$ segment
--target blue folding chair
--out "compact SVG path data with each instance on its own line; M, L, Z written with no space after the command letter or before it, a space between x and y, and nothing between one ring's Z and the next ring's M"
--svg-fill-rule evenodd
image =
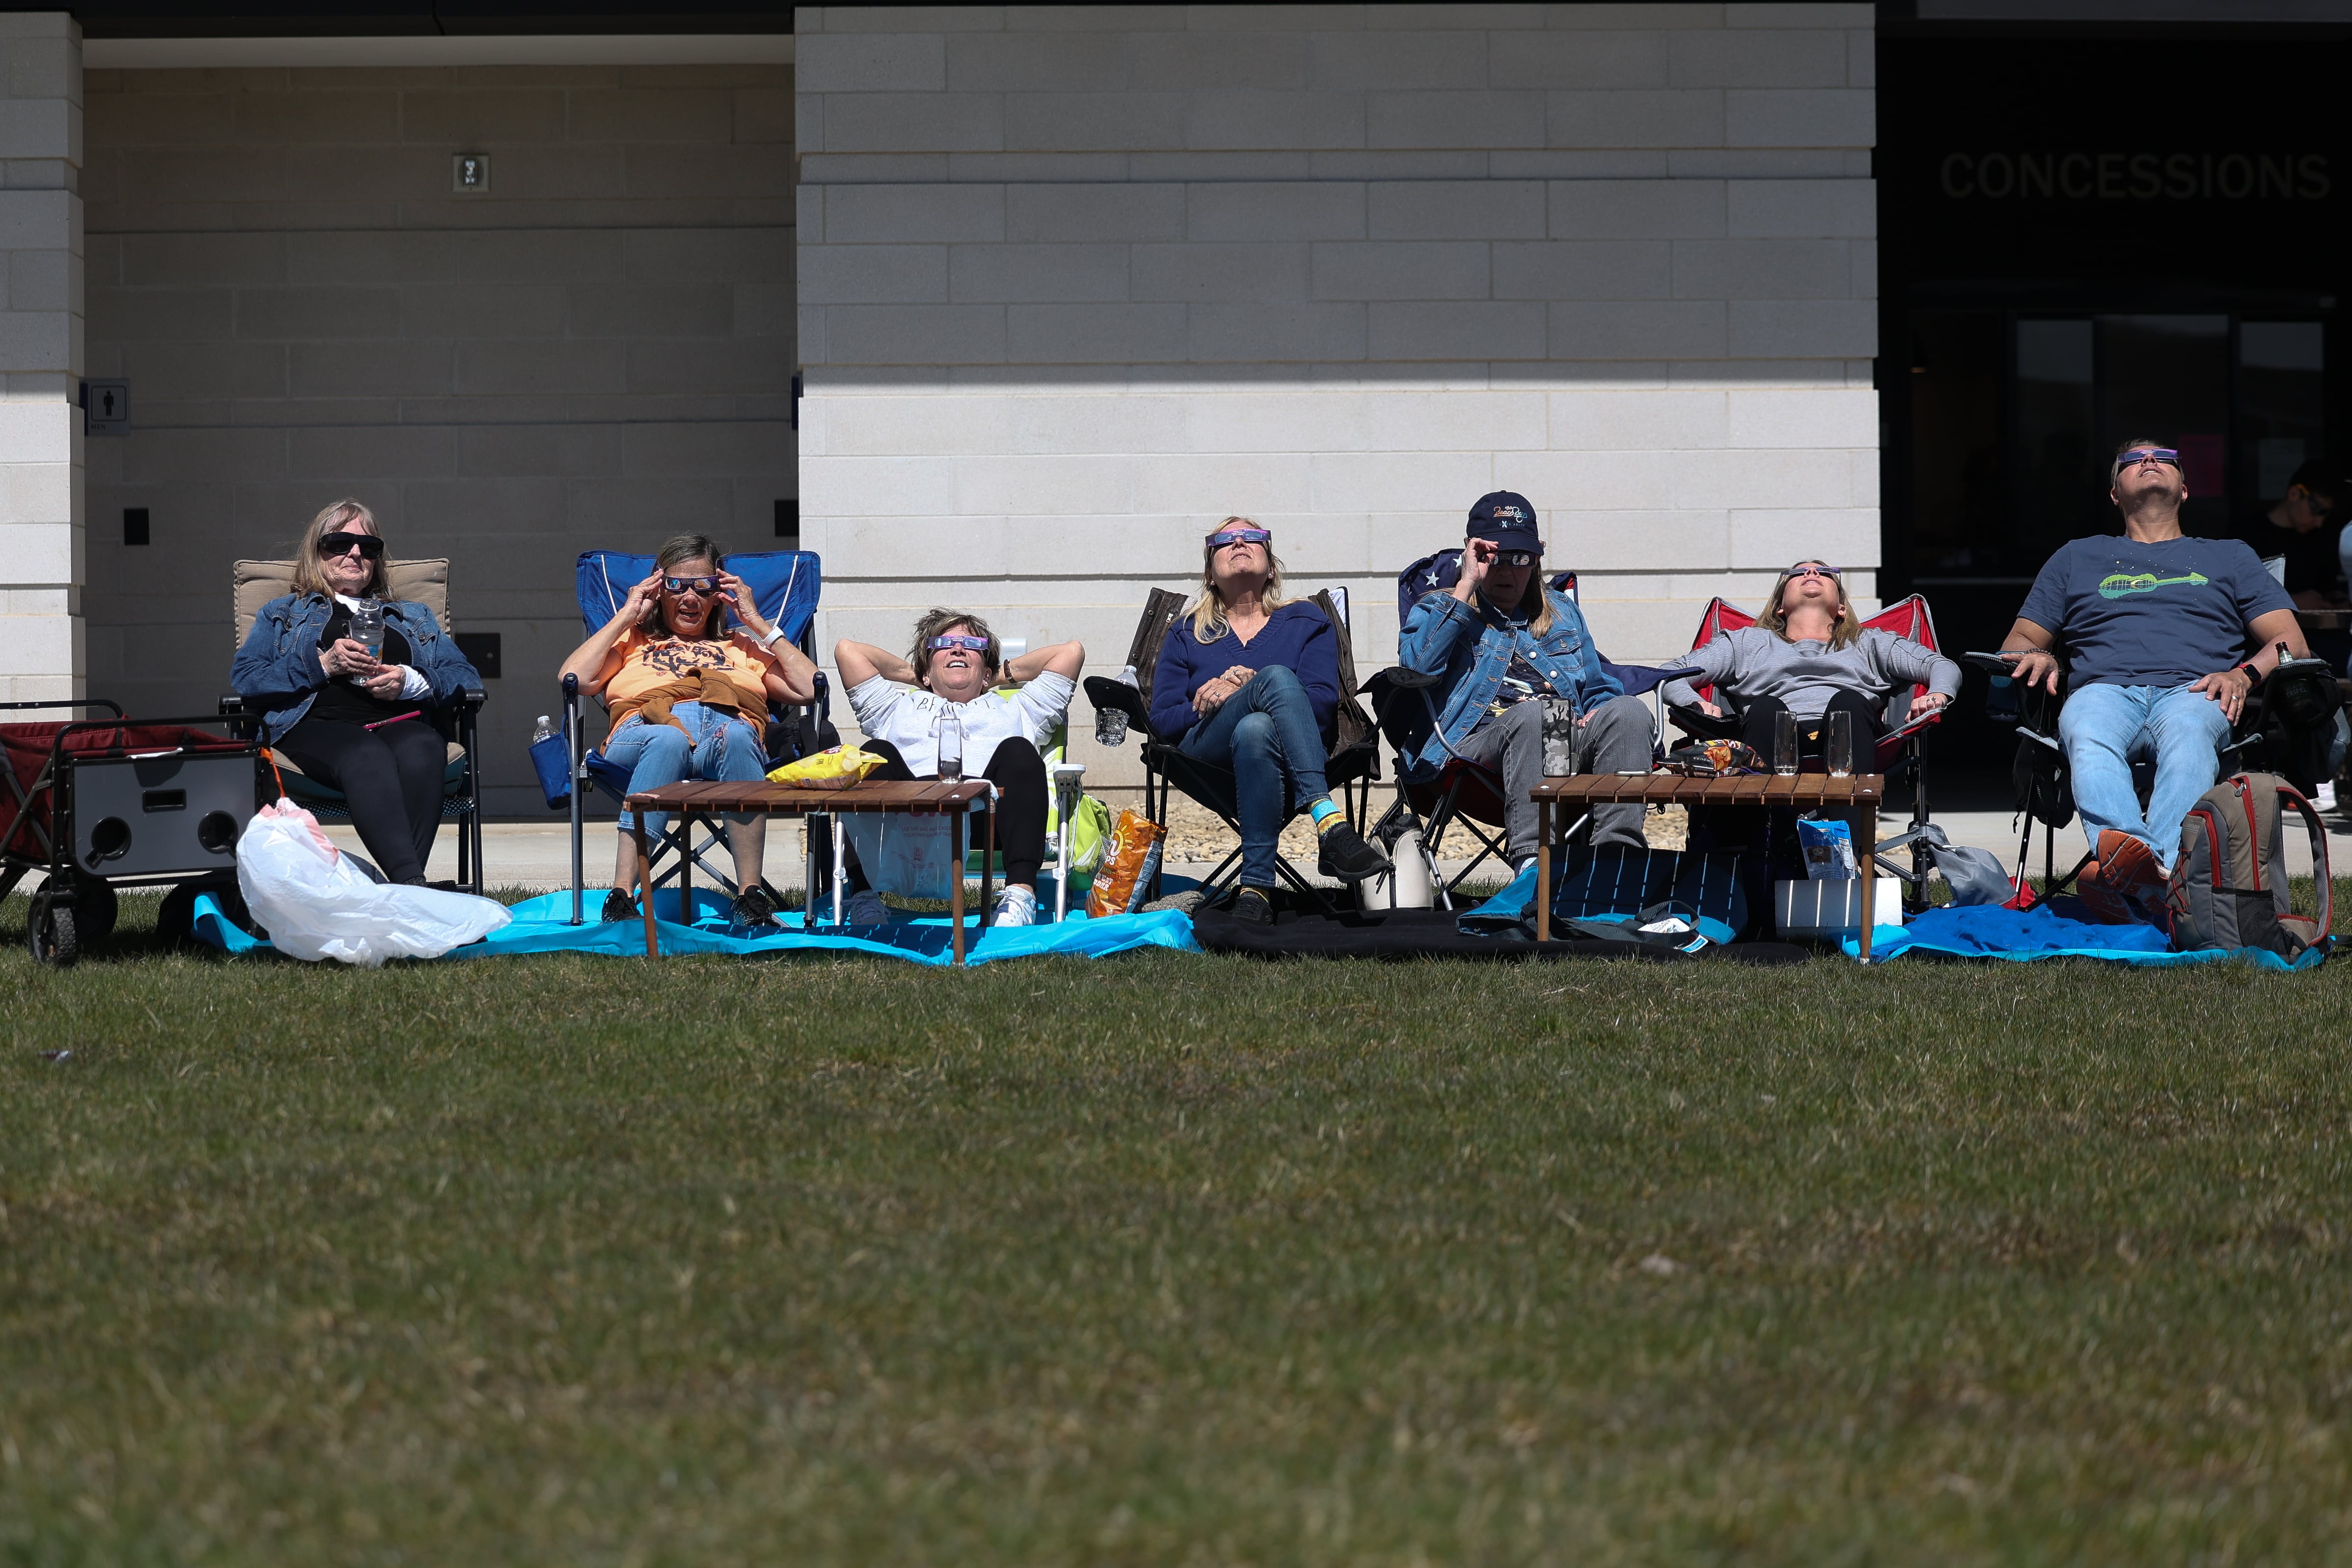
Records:
M744 580L761 616L814 660L814 618L822 592L820 556L804 550L729 554L723 567ZM567 675L563 680L564 746L574 787L566 791L570 811L574 925L583 921L584 892L584 786L624 802L631 773L587 747L578 681ZM615 551L587 551L578 557L574 587L588 635L608 623L626 601L630 587L654 572L656 557ZM813 701L804 705L770 705L764 739L770 767L781 765L839 742L830 718L827 678L820 671ZM677 857L640 892L644 897L679 874L689 859L732 895L741 891L704 856L721 841L714 832L695 845L682 816L673 820L651 852L657 868L667 854Z

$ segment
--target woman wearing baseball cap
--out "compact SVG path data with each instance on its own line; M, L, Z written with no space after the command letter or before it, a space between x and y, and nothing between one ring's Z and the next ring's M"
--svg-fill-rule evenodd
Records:
M1544 586L1536 513L1524 496L1495 491L1472 507L1456 584L1422 596L1408 614L1400 640L1399 663L1419 673L1441 677L1430 693L1438 706L1437 725L1407 762L1413 773L1434 772L1453 755L1498 770L1505 781L1507 854L1522 870L1538 851L1538 816L1529 794L1544 773L1541 697L1567 702L1577 713L1574 766L1580 773L1650 769L1656 731L1648 708L1603 667L1575 601ZM1595 807L1592 843L1643 847L1641 805Z
M1284 601L1280 562L1271 550L1271 532L1245 517L1228 517L1205 539L1201 596L1163 638L1152 685L1153 732L1193 758L1234 769L1243 866L1231 913L1255 925L1272 922L1278 833L1295 810L1307 810L1318 831L1320 872L1343 882L1355 883L1391 869L1389 860L1357 833L1330 797L1324 770L1339 695L1337 643L1330 621L1313 602Z

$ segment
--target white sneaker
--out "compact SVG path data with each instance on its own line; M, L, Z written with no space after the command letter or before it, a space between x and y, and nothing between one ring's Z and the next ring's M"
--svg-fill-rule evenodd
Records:
M2330 779L2318 784L2312 797L2312 804L2316 811L2323 814L2334 812L2338 808L2334 781Z
M879 894L869 887L851 894L845 904L845 915L847 924L854 925L877 925L887 923L891 917L891 913Z
M1037 923L1037 903L1034 890L1017 884L1005 888L998 896L991 921L992 925L1007 926L1027 926Z

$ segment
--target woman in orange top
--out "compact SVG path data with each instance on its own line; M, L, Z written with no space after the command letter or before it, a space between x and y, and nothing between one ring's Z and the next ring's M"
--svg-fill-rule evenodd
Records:
M603 751L609 761L630 768L632 792L693 779L747 781L761 778L767 766L761 733L769 698L794 705L814 696L815 666L762 617L742 580L724 570L722 550L709 538L689 533L670 539L657 553L656 572L633 586L617 613L568 658L560 674L576 676L583 692L605 696L612 724ZM764 818L730 818L727 830L740 893L730 915L739 925L773 924L773 904L761 886L764 848ZM614 886L602 912L604 921L635 918L634 818L622 813ZM667 820L647 814L648 833L661 832ZM732 631L722 629L722 608L737 622Z

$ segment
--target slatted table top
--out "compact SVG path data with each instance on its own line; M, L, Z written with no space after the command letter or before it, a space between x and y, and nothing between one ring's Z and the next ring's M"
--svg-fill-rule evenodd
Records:
M787 816L813 813L889 813L934 814L953 810L971 811L991 794L986 779L967 779L953 783L866 780L845 789L812 789L760 780L749 782L707 781L687 782L629 794L625 804L632 811L740 812Z
M1831 776L1816 773L1788 775L1739 775L1708 778L1654 772L1646 775L1595 774L1547 778L1530 791L1532 800L1570 804L1722 805L1763 803L1837 808L1881 801L1886 783L1883 775Z

